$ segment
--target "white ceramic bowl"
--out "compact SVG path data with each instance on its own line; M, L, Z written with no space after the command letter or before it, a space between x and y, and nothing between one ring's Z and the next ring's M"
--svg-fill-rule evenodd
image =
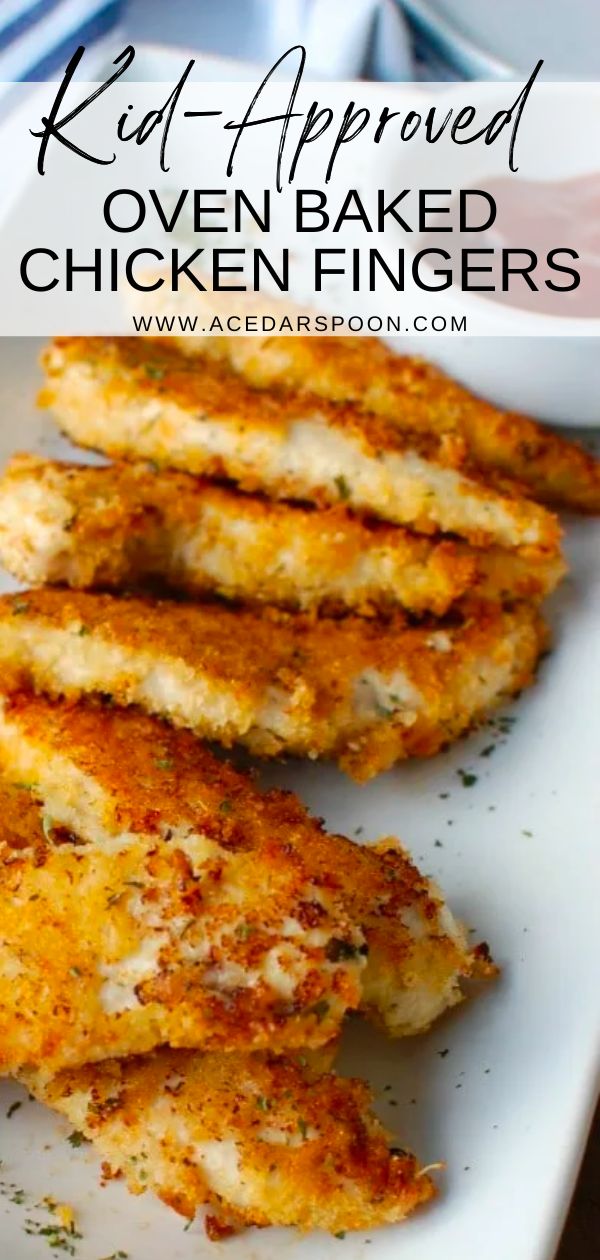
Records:
M600 318L575 318L536 314L512 305L494 302L482 295L451 290L444 294L444 311L466 315L468 324L495 334L409 337L409 349L433 360L470 387L503 407L519 410L558 424L589 427L600 426ZM600 171L600 150L597 139L591 142L591 119L598 116L600 83L586 84L536 85L527 103L518 140L518 158L523 178L554 181ZM481 145L461 149L450 143L427 149L406 147L401 166L393 176L397 187L486 187L486 179L507 173L505 152L492 146L483 151ZM496 96L495 108L504 108L515 94L509 85L453 85L448 98L476 104L478 95L483 96L488 117L492 91ZM421 246L411 236L402 240L408 254ZM442 117L444 113L445 93L434 98Z
M600 341L597 336L576 337L570 336L473 337L456 335L452 337L411 338L409 350L431 360L479 395L506 409L522 412L557 425L585 428L600 427Z

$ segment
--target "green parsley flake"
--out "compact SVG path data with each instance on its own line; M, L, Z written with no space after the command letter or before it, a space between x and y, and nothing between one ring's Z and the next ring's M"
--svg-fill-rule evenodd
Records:
M62 1251L73 1257L77 1254L73 1240L80 1240L83 1236L73 1227L62 1226L55 1223L43 1226L31 1218L27 1218L25 1226L25 1233L32 1236L44 1238L47 1242L52 1251Z
M82 1132L75 1129L71 1134L68 1135L67 1140L73 1149L77 1149L88 1142L88 1140Z
M328 1000L321 999L310 1008L311 1012L321 1021L328 1013L330 1008Z
M255 925L243 923L238 925L235 931L235 934L240 940L245 941L249 939L253 935L256 930Z
M347 501L350 497L350 489L347 479L342 475L338 475L334 479L341 501Z
M463 787L469 788L475 785L478 780L478 776L471 772L460 769L456 772L461 780Z
M366 947L356 945L340 938L333 937L329 941L326 948L326 956L328 961L333 962L343 961L352 959L366 952Z

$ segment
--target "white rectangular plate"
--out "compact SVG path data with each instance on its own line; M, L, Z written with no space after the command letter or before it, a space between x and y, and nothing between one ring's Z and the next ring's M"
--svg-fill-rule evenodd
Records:
M490 945L504 972L487 993L460 1008L425 1037L392 1045L358 1024L348 1030L342 1068L367 1076L379 1093L379 1112L403 1145L412 1146L424 1162L446 1160L438 1201L404 1225L342 1240L277 1231L252 1231L225 1245L230 1260L393 1260L401 1249L402 1260L478 1260L484 1247L487 1260L551 1260L573 1185L595 1097L600 1041L599 918L600 718L600 526L583 520L567 530L571 575L550 608L556 643L535 687L508 710L510 721L485 728L432 762L402 766L361 789L329 766L282 765L263 773L263 780L293 788L334 829L362 839L398 833L424 870L438 879L453 909ZM99 1163L88 1146L72 1150L66 1125L29 1100L20 1088L0 1086L0 1254L3 1260L48 1260L48 1238L25 1232L51 1221L40 1202L47 1194L73 1205L82 1237L74 1243L78 1260L99 1260L121 1250L133 1260L207 1260L222 1251L206 1241L200 1223L185 1233L181 1219L148 1196L134 1200L119 1183L99 1187ZM18 448L72 456L47 417L35 411L38 343L31 341L0 341L0 457ZM478 776L474 785L463 787L460 769ZM13 1100L23 1100L10 1119L4 1118Z

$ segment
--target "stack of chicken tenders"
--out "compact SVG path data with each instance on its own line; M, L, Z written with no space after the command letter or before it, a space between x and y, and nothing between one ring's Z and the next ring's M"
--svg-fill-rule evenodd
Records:
M522 416L498 412L423 362L401 357L371 339L192 337L179 340L58 338L45 352L42 399L70 439L115 461L91 466L16 454L0 481L0 559L25 588L0 598L0 756L2 923L0 950L0 1073L16 1077L93 1141L105 1162L136 1194L150 1189L190 1220L202 1205L211 1238L249 1225L279 1224L339 1233L398 1221L436 1192L428 1169L391 1141L372 1111L368 1085L333 1074L336 1046L347 1014L357 1012L393 1038L420 1033L464 996L465 981L495 972L486 945L472 947L439 893L394 839L364 846L328 832L291 793L265 790L209 747L241 745L258 757L328 758L361 783L403 759L437 753L531 681L548 636L539 606L565 573L556 508L600 512L600 464L583 449Z

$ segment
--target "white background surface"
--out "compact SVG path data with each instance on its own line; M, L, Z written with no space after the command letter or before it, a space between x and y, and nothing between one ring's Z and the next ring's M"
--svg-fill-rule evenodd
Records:
M392 1045L358 1024L348 1030L342 1068L368 1076L379 1092L379 1111L401 1143L414 1147L422 1161L447 1160L439 1200L404 1226L339 1240L316 1236L302 1239L287 1231L254 1231L217 1248L205 1241L200 1224L184 1234L182 1220L150 1198L132 1199L120 1183L98 1188L99 1164L87 1146L73 1152L66 1139L69 1127L26 1100L10 1120L4 1118L12 1099L27 1097L13 1086L0 1086L0 1255L3 1260L48 1260L48 1240L24 1234L26 1216L47 1225L47 1213L32 1206L49 1193L74 1205L83 1239L75 1245L79 1260L99 1260L122 1248L132 1260L198 1260L219 1255L236 1260L394 1260L401 1250L402 1260L519 1260L551 1260L591 1117L597 1084L600 1040L600 945L598 820L600 816L600 667L598 637L600 610L600 526L580 521L567 532L572 574L551 606L555 646L536 687L508 710L516 720L504 743L486 728L433 762L403 766L361 789L330 768L291 765L270 770L263 779L293 788L333 827L352 835L361 826L367 838L398 832L425 871L439 879L453 909L489 943L504 972L499 983L440 1023L427 1037ZM0 341L0 457L17 448L62 452L47 418L34 410L37 343ZM12 1204L9 1181L26 1191L24 1204ZM475 772L478 782L463 788L458 768ZM495 743L491 756L479 754Z

